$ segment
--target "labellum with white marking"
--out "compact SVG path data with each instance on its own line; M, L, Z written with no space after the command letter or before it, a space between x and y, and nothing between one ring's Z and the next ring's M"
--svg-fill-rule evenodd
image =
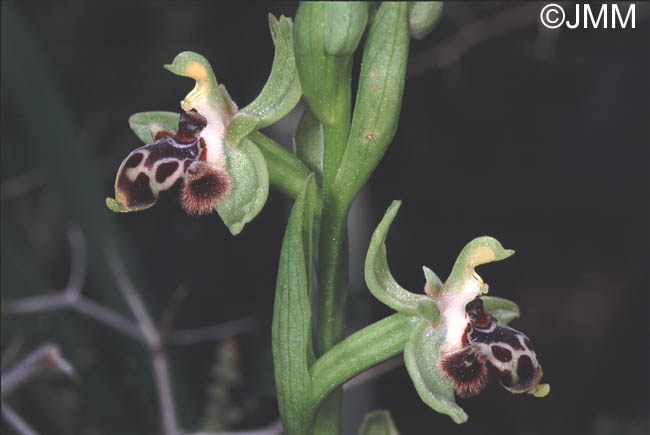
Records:
M208 151L221 146L223 141L212 140L206 141L202 134L205 130L208 122L204 116L193 109L180 115L177 133L161 128L151 134L156 140L152 143L136 149L125 158L118 171L115 184L116 201L121 211L133 211L147 209L155 204L161 193L181 188L181 205L190 214L202 214L209 213L221 198L229 192L231 185L230 178L225 169L225 162L222 151Z

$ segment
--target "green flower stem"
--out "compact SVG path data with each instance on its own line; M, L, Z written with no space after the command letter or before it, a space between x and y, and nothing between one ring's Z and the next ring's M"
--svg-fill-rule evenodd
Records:
M400 313L396 313L362 329L346 338L327 352L310 367L310 376L312 380L312 385L310 397L315 407L328 396L328 394L347 381L364 371L398 354L403 351L411 329L412 317L408 317Z
M275 188L292 199L295 199L301 191L307 178L310 173L309 169L292 153L288 152L284 147L259 131L249 133L248 138L254 142L262 153L266 161L268 169L270 183Z
M316 356L322 355L331 348L343 338L345 322L345 311L348 289L348 264L347 215L349 207L336 207L336 201L330 201L331 205L325 204L321 218L321 225L318 274L319 280L317 325L316 330ZM342 399L342 389L338 388L322 405L315 422L314 433L319 435L328 434L336 435L340 433L340 427Z

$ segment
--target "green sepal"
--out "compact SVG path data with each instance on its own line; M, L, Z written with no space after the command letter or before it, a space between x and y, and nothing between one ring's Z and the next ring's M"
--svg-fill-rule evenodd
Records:
M445 338L446 328L442 325L434 325L425 320L419 320L412 330L404 350L404 359L407 370L421 399L429 406L436 411L450 416L455 423L464 423L468 418L467 414L455 402L453 385L449 379L438 367L438 362L441 357L441 353Z
M509 249L504 249L499 241L489 236L483 236L474 239L465 245L460 253L444 286L444 291L461 291L465 283L476 278L472 277L475 273L474 268L479 265L505 259L514 254L516 251ZM485 288L484 293L487 292L487 284L482 284Z
M310 433L315 411L309 400L311 381L309 374L309 365L314 359L311 337L311 297L312 257L314 238L314 219L317 212L315 208L317 192L313 174L306 181L302 191L294 203L282 243L278 272L272 328L272 345L278 405L285 432L289 435L300 435Z
M273 41L275 46L275 53L270 75L259 96L251 103L235 114L230 123L227 130L227 143L231 146L235 146L247 135L254 130L261 129L274 123L291 111L299 101L301 94L301 89L295 62L293 35L293 25L291 19L281 16L279 20L269 13L269 24Z
M353 54L357 47L365 28L368 18L368 5L364 2L324 2L324 28L323 32L324 48L326 54L335 56L342 55L349 55Z
M261 211L268 197L269 185L269 176L265 160L261 152L252 141L245 139L235 148L228 146L224 147L227 165L226 169L231 179L232 187L228 194L217 203L215 209L232 234L236 235L241 232L245 224L251 221Z
M322 179L324 144L324 138L323 127L319 120L315 117L309 108L305 108L296 128L293 139L294 151L296 155L316 176L317 183L321 185Z
M417 294L410 292L399 285L393 277L388 266L385 242L389 229L401 205L401 201L393 201L372 236L365 263L365 276L366 284L374 296L384 304L408 316L423 316L433 323L438 320L439 312L433 300L424 294Z
M415 1L413 2L409 2L409 30L412 37L419 40L427 36L438 22L441 16L443 7L443 2L435 1L423 2Z
M142 112L132 115L129 119L129 126L142 142L146 144L152 143L154 140L155 133L163 129L171 131L175 133L177 131L180 115L174 112L158 111L151 111L149 112Z
M504 298L489 296L482 296L481 299L483 302L485 311L495 316L500 324L506 325L514 319L519 317L520 311L516 303Z
M106 206L112 211L118 213L127 213L132 211L123 205L113 198L107 197L105 201Z
M184 110L189 110L199 95L211 108L219 110L222 121L227 124L226 119L230 117L236 110L236 106L223 85L219 85L215 77L211 66L205 57L197 53L189 51L185 51L178 54L174 59L171 64L164 65L164 68L177 75L191 78L195 80L196 84L194 88L186 97L181 104ZM197 64L202 67L198 69Z
M399 435L399 433L388 410L373 410L366 413L359 428L358 435Z
M410 38L408 28L408 3L384 2L380 7L370 26L363 56L355 107L346 148L334 183L341 189L344 203L349 204L364 184L384 154L394 135L397 127L404 87L409 44Z

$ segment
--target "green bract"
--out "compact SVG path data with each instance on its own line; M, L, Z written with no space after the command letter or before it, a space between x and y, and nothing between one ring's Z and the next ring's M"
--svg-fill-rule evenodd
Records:
M315 235L314 231L315 215L319 211L314 209L316 190L314 178L310 176L294 204L283 239L276 288L275 306L272 327L273 356L279 409L286 432L290 434L307 434L311 429L315 408L310 403L311 380L308 368L314 359L311 334L312 255Z
M407 369L419 395L425 403L437 411L449 415L457 424L466 421L468 416L455 402L453 384L447 375L440 369L439 362L443 354L461 350L461 338L467 324L465 308L468 302L487 292L487 286L473 270L478 265L507 258L515 251L504 249L498 241L490 237L480 237L469 242L461 252L447 281L443 284L431 270L425 267L425 294L412 293L401 287L393 278L387 263L385 241L389 228L399 209L400 202L394 201L373 234L366 259L365 272L366 283L374 296L385 304L413 320L404 324L411 328L404 350L404 357ZM485 297L485 309L505 324L519 315L518 307L512 302L501 298Z
M283 16L279 20L269 13L269 25L276 50L270 76L260 94L252 103L238 111L232 119L227 131L227 141L232 146L237 145L241 139L253 131L273 124L292 110L300 99L301 91L295 64L293 37L293 25L290 19Z

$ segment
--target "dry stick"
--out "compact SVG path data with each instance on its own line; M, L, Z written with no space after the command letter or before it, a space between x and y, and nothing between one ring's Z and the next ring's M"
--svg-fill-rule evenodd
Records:
M39 347L17 363L10 369L1 375L0 395L4 397L36 374L40 372L45 368L52 367L71 377L76 377L75 372L73 367L61 354L58 346L49 343Z
M84 235L78 227L72 227L67 231L71 250L71 268L69 280L62 292L54 294L21 298L3 303L2 311L11 314L26 314L37 313L62 309L71 309L95 320L131 338L144 343L145 339L138 325L124 316L86 297L81 294L85 277L86 263L86 253ZM216 341L254 330L257 326L253 318L245 318L205 327L189 328L169 332L168 343L176 345L188 345L211 341Z
M421 52L413 56L409 63L408 72L409 76L415 76L435 68L445 68L457 63L462 56L477 45L490 39L505 35L535 22L538 18L538 12L540 7L539 3L527 3L523 5L512 7L484 18L481 18L462 26L459 30L446 40L430 49Z
M71 377L76 377L75 372L73 367L61 354L58 347L53 344L46 344L39 347L17 363L9 370L1 375L0 390L0 395L4 397L47 367L52 367ZM19 415L8 405L2 400L1 407L1 414L4 421L16 431L20 435L37 435L36 431Z
M167 359L162 347L160 336L140 297L135 289L114 249L107 247L105 251L109 265L120 289L139 326L151 356L155 382L157 388L161 412L162 426L166 435L176 435L180 433L177 422L176 412L172 392Z
M9 426L13 428L15 432L19 435L38 435L38 433L20 416L10 407L3 401L0 404L1 410L1 414L3 419Z

